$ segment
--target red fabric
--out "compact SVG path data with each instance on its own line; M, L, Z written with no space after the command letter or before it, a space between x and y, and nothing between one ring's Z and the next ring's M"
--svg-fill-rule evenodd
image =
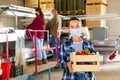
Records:
M32 40L32 35L30 31L28 30L26 30L26 35L29 36L30 40Z
M5 62L1 64L2 71L2 75L0 75L0 79L9 79L10 75L11 67L11 63L9 62Z
M26 27L26 29L39 30L45 30L45 25L42 24L42 20L41 16L36 16L36 17L31 24ZM43 32L39 31L41 32L37 32L37 37L41 39L44 38L44 32L42 31ZM35 34L35 32L31 32L32 36L36 35Z

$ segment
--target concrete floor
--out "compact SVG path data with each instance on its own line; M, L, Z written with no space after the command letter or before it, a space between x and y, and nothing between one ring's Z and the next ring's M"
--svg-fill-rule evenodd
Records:
M97 80L120 80L120 75L119 77L120 73L120 56L117 56L116 59L112 60L114 61L108 61L107 59L107 63L103 64L101 64L101 71L97 72L94 72ZM51 78L51 80L61 80L62 76L62 71L63 73L62 69L52 69ZM33 76L37 79L35 80L48 80L48 76L47 71L40 73L36 75Z

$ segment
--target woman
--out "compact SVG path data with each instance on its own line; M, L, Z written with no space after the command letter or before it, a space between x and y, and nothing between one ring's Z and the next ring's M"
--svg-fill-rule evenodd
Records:
M63 75L62 80L95 80L95 78L92 72L77 72L73 73L72 70L72 62L70 60L70 53L80 51L87 49L89 49L91 53L92 51L93 53L93 46L91 42L86 40L81 37L81 24L82 24L80 20L74 17L75 18L71 18L69 21L70 37L71 38L67 39L61 47L60 60L60 65L63 70L64 68L64 72Z
M27 29L38 30L45 30L45 21L43 13L41 10L41 8L37 8L35 9L36 13L35 11L36 16L32 23L29 25L28 25L26 29L29 30ZM31 33L33 41L35 40L35 32L36 32L37 36L36 37L36 46L37 50L41 50L43 47L44 35L44 31L36 31L32 31ZM38 65L42 65L40 64L45 63L46 65L47 61L47 57L45 51L41 52L37 52L38 61Z

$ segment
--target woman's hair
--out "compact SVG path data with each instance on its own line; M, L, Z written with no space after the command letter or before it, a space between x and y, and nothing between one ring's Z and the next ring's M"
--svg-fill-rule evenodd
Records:
M36 8L35 11L38 11L40 13L42 20L42 24L44 25L45 24L45 20L44 15L41 9L42 8Z
M70 25L70 21L75 20L79 21L81 24L82 26L82 21L79 19L75 17L71 17L68 22L68 25Z

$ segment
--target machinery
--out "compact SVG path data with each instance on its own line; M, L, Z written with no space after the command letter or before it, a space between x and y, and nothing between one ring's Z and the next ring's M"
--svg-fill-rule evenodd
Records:
M115 51L118 52L119 48L119 43L118 45L117 41L109 40L93 40L94 47L96 52L98 51L103 57L103 63L105 63L107 58L111 53Z

